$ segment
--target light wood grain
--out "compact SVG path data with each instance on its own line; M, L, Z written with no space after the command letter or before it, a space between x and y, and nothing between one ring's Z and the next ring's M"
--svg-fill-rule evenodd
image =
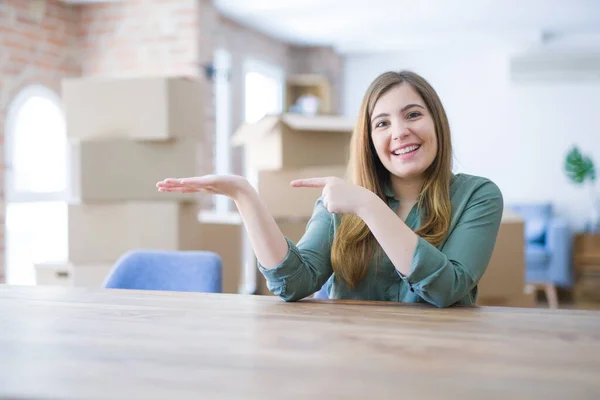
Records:
M26 399L357 399L596 399L600 398L600 312L588 311L482 307L438 309L424 305L388 303L314 300L288 304L274 297L215 294L148 292L64 288L0 286L0 397Z

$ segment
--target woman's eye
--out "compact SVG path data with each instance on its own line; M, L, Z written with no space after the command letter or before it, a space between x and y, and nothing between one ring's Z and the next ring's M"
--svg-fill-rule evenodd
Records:
M417 112L411 112L408 116L409 119L413 119L418 117L421 116L421 113Z
M383 127L387 125L387 122L385 121L381 121L376 124L376 128Z

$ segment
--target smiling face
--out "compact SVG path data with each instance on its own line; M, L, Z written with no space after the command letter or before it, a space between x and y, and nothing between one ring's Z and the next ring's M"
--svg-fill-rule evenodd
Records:
M438 151L438 146L435 129L434 121L422 98L410 84L404 82L391 88L380 97L375 104L370 122L371 139L379 159L385 168L392 174L391 178L397 177L401 180L412 181L425 179L425 172L434 161Z

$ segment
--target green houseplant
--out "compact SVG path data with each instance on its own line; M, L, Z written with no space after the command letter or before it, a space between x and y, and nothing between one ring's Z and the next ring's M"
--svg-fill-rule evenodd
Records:
M592 208L590 218L587 229L589 231L597 232L600 228L600 216L599 207L595 185L596 179L596 174L593 161L589 156L583 155L577 146L573 146L567 153L564 166L566 175L571 182L578 185L589 185L590 189L592 204Z

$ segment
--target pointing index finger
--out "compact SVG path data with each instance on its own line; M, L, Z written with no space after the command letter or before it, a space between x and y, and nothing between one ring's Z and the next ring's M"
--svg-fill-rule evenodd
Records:
M323 187L329 182L331 178L329 177L316 177L314 178L299 179L291 181L291 186L296 187L310 187L314 188Z

